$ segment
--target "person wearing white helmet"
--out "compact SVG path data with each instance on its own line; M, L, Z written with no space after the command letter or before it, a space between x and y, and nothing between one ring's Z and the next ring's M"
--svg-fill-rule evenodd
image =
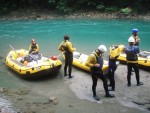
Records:
M103 81L103 85L106 95L104 96L109 97L114 97L114 95L111 95L108 90L107 80L106 79L105 75L104 75L102 70L103 64L103 53L107 51L107 49L105 45L101 45L91 54L90 54L85 64L86 66L90 67L90 71L92 76L93 85L92 83L93 98L96 100L100 100L101 99L97 96L96 92L96 88L98 79L99 78Z
M134 45L139 46L140 41L140 37L139 39L138 34L139 30L135 28L133 29L132 30L132 35L128 38L134 38Z
M134 39L135 38L131 37L128 39L129 45L129 46L124 49L125 54L126 52L127 67L127 72L128 70L127 75L127 84L129 88L131 85L131 77L132 67L134 69L136 76L137 87L138 86L143 85L143 82L140 82L139 70L138 63L138 58L137 54L140 52L139 47L134 45Z
M32 38L31 43L29 47L29 55L30 53L34 53L38 54L39 50L39 47L34 38L33 40Z

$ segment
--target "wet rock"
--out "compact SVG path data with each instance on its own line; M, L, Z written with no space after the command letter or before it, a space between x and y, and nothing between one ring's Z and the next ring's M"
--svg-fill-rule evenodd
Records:
M23 98L19 98L16 100L23 100Z
M29 110L25 112L28 113L38 113L36 112L40 109L36 106L34 105L32 105L27 109Z
M69 104L69 107L73 107L74 105L73 104Z
M30 91L30 90L26 88L22 88L20 89L19 89L15 92L19 95L25 95L29 93Z
M55 105L59 104L58 103L58 101L57 97L53 96L52 96L49 98L50 102L51 103Z
M8 94L9 90L10 89L6 88L2 87L4 88L0 88L0 93L4 94Z

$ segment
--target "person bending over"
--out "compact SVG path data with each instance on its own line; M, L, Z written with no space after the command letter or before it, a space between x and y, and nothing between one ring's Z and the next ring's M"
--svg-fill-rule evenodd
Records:
M107 84L106 77L103 73L102 66L103 68L103 54L106 50L107 52L107 48L103 45L101 45L91 54L90 54L85 64L86 66L90 67L90 70L92 78L93 83L92 85L93 97L95 100L99 100L101 99L97 96L96 92L96 88L98 79L99 78L102 80L104 89L106 94L105 96L107 97L111 97L111 98L115 96L113 95L111 95L108 90L108 86Z

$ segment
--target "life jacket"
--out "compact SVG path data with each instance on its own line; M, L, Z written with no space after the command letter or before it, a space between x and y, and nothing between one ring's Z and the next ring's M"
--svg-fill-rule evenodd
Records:
M137 46L139 46L139 42L136 41L139 40L138 36L133 36L135 40L135 41L134 45Z
M97 63L101 65L98 67L91 67L91 71L96 73L97 72L102 72L103 62L103 58L100 57L99 59L96 55L96 54L93 53L95 56L97 60Z
M137 61L138 59L137 54L138 52L136 46L129 46L125 49L126 57L127 61Z
M115 47L113 48L110 47L110 59L117 59L115 58L119 55L119 51L118 53L119 49L118 46L116 49Z
M62 46L62 50L63 50L68 53L70 53L70 52L67 46L66 47L66 42L63 42Z
M36 43L31 45L31 49L33 50L37 49L37 47Z
M116 46L111 46L110 49L110 57L108 58L113 59L117 59L122 52L124 48L124 45L120 45Z

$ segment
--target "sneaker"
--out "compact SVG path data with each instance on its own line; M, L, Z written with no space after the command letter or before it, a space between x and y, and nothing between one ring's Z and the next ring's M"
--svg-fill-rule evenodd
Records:
M67 74L64 74L64 76L67 76Z
M131 85L131 83L128 83L127 86L130 87Z
M108 87L112 87L109 83L108 86Z
M140 86L144 84L143 82L140 82L136 85L139 86Z
M109 91L116 91L114 90L116 89L113 88L109 89Z
M114 98L115 96L116 95L110 94L106 94L105 97Z
M94 99L98 101L101 99L97 96L93 96Z
M68 79L74 78L73 77L73 76L69 76Z

